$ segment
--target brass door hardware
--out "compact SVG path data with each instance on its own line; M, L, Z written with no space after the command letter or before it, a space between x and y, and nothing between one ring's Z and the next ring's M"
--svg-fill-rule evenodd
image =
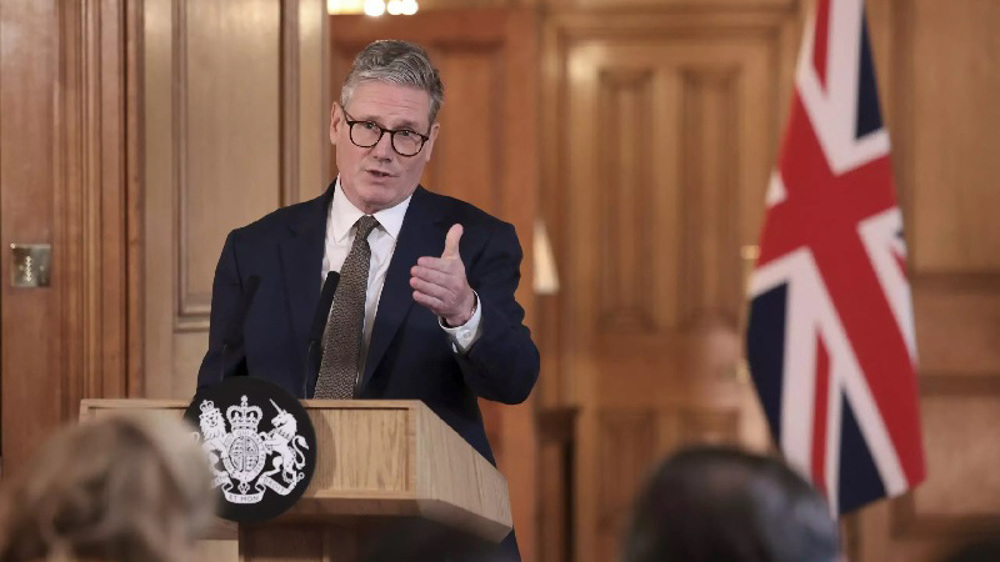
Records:
M23 244L11 243L11 285L17 288L48 287L50 283L51 249L51 244Z

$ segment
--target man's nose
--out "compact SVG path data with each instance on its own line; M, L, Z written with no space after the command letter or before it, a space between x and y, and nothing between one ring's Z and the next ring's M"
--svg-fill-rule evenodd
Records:
M392 159L394 150L392 144L391 133L385 132L373 148L372 149L372 154L377 158L384 160Z

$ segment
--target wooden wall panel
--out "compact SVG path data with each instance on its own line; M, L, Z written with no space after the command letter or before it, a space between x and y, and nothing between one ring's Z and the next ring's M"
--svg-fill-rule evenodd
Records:
M328 32L328 18L325 0L284 0L286 6L283 35L287 37L287 52L283 53L284 92L282 97L287 119L282 123L287 145L283 151L289 172L297 165L297 175L285 178L285 201L304 201L319 195L327 188L330 176L328 120L331 97L328 76L330 54ZM287 16L298 4L297 18Z
M634 411L606 411L601 413L597 426L599 434L600 451L598 472L600 476L595 489L589 492L597 496L599 510L595 517L599 532L594 535L589 554L599 560L616 560L620 547L620 538L626 527L633 499L647 478L649 470L656 458L657 444L657 412L653 410Z
M1000 275L958 274L918 274L912 279L920 370L924 373L975 375L990 378L1000 377L1000 310Z
M905 5L897 15L900 26L907 26L912 51L898 54L910 59L914 69L911 77L916 83L905 94L911 97L912 138L906 140L911 144L913 158L901 164L911 169L909 177L912 202L912 262L918 271L1000 272L1000 221L996 220L1000 204L1000 191L995 186L1000 167L996 157L997 131L1000 126L1000 109L995 102L995 94L1000 88L1000 62L995 55L1000 49L1000 37L995 31L1000 18L1000 2L976 0L950 4L925 0L893 3Z
M67 337L64 343L65 413L74 418L80 398L94 396L120 397L126 393L126 270L128 264L125 221L126 201L134 195L134 184L129 176L135 172L128 161L138 150L129 142L135 140L125 109L134 103L134 79L123 71L133 54L120 45L135 35L134 18L126 16L127 2L116 1L103 4L62 3L60 7L62 28L52 30L60 35L61 70L57 101L59 151L56 163L61 167L53 207L57 215L54 245L56 266L64 270L63 289L65 297L61 311Z
M993 55L998 43L993 30L1000 22L1000 3L988 1L965 2L947 6L928 0L870 0L871 32L893 146L894 169L907 229L916 326L921 407L929 479L922 486L897 500L868 507L851 521L854 532L852 559L862 561L933 561L952 545L977 536L995 536L1000 529L1000 507L995 500L997 483L994 474L998 454L997 401L1000 379L996 342L1000 335L1000 276L997 270L1000 235L992 215L1000 205L993 179L1000 170L988 146L997 144L1000 114L989 102L1000 79L1000 64Z
M739 415L732 411L721 411L715 407L703 408L692 407L671 409L638 407L624 408L603 408L595 417L598 447L597 479L593 482L596 487L578 497L593 502L596 512L593 517L597 530L591 533L586 542L588 551L577 550L579 559L610 561L618 560L622 538L627 526L635 497L652 475L664 451L686 444L712 443L725 444L736 444L738 440ZM574 539L579 543L581 538L578 534Z
M991 516L1000 524L1000 474L995 468L1000 465L1000 449L994 439L983 439L982 429L1000 427L1000 383L992 393L970 396L963 392L955 394L925 391L922 403L923 425L928 471L932 476L913 496L914 513L918 526L924 518L941 518L959 525L964 518L974 519Z
M597 234L597 254L601 260L597 279L598 311L601 327L606 330L633 332L656 329L661 323L643 301L644 295L650 295L656 280L639 272L644 265L644 257L652 254L652 241L648 231L653 224L653 206L646 204L644 195L653 176L651 167L654 160L652 138L653 123L649 118L653 97L653 73L647 70L604 70L597 79L598 134L602 135L610 149L598 159L598 176L600 184L617 186L599 193L597 205L600 218L594 224Z
M722 445L740 445L739 432L741 417L741 412L735 409L722 411L687 411L681 413L682 430L680 443L690 444L707 443Z
M193 392L195 377L206 348L212 279L225 236L232 229L247 224L284 205L317 195L326 187L321 179L325 154L325 82L323 66L302 66L303 60L314 63L324 61L324 4L314 0L198 0L147 0L144 4L146 185L144 215L144 395L150 397L187 397ZM317 185L301 185L307 180Z
M502 142L504 125L503 100L497 94L505 80L503 43L497 42L491 45L463 46L442 46L435 48L432 55L446 84L446 99L440 119L443 134L438 136L425 184L437 192L460 198L481 208L501 212L505 154L498 144Z
M635 411L605 411L600 414L598 424L601 450L599 471L601 476L598 487L595 491L600 497L601 510L598 516L598 525L606 531L615 532L627 515L636 492L647 477L649 470L656 458L656 410L639 410Z
M942 559L946 552L968 541L995 536L1000 523L1000 506L996 500L998 481L994 473L998 454L995 439L990 438L990 426L995 427L997 414L1000 410L1000 385L997 381L975 376L970 377L929 375L923 374L921 379L923 425L929 475L928 481L914 492L893 501L877 503L848 519L852 536L851 560L907 560L934 561Z
M740 146L738 136L731 133L740 129L740 110L747 111L747 106L741 107L741 99L749 93L743 83L746 77L762 74L760 68L747 68L743 65L716 64L711 66L686 68L683 72L683 121L677 135L683 139L683 192L680 206L684 211L681 223L681 257L675 267L681 285L680 291L684 296L679 311L681 321L690 325L706 313L735 319L742 301L740 263L733 253L745 240L739 239L740 207L732 203L738 200L739 179L735 171L747 146ZM763 154L745 155L748 161L753 162ZM766 105L766 99L759 98L749 103ZM766 125L763 120L754 126Z
M238 10L231 0L178 0L175 25L174 109L177 180L174 186L178 216L180 326L202 329L210 307L212 277L224 237L232 227L251 222L280 206L280 143L279 66L280 2L276 0L240 0ZM225 220L219 220L219 209L225 209Z

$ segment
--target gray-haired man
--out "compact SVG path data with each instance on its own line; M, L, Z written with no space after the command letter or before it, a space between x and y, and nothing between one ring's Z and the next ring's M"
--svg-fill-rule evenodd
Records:
M213 289L210 344L199 374L199 388L241 371L275 382L296 396L422 400L486 458L494 463L476 398L516 404L527 398L539 374L539 356L514 295L520 279L521 249L513 226L459 200L434 194L418 185L441 127L435 119L443 101L443 89L437 71L421 47L402 41L376 41L361 51L331 112L330 139L336 148L337 178L320 198L276 211L228 236L217 267ZM331 270L340 272L340 281L322 335L310 333L323 281ZM519 559L512 532L502 547L510 558ZM358 240L357 231L369 233Z

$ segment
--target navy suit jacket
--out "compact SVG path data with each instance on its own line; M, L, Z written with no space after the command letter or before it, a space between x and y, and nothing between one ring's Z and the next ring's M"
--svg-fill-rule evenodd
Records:
M418 186L407 210L383 286L360 385L360 398L422 400L491 463L494 459L484 431L477 397L512 404L526 400L539 373L539 353L522 321L525 313L513 296L520 279L521 248L513 227L458 199L434 194ZM332 184L322 196L310 201L282 208L247 226L232 231L227 238L216 271L213 287L209 348L198 374L199 389L242 370L277 384L298 398L311 396L317 369L306 364L309 333L320 297L327 217L333 193ZM479 294L481 311L481 337L465 355L456 353L434 314L413 301L410 270L421 256L441 256L447 231L455 222L463 225L460 251L471 287ZM252 298L245 294L250 277L259 277L259 286Z

